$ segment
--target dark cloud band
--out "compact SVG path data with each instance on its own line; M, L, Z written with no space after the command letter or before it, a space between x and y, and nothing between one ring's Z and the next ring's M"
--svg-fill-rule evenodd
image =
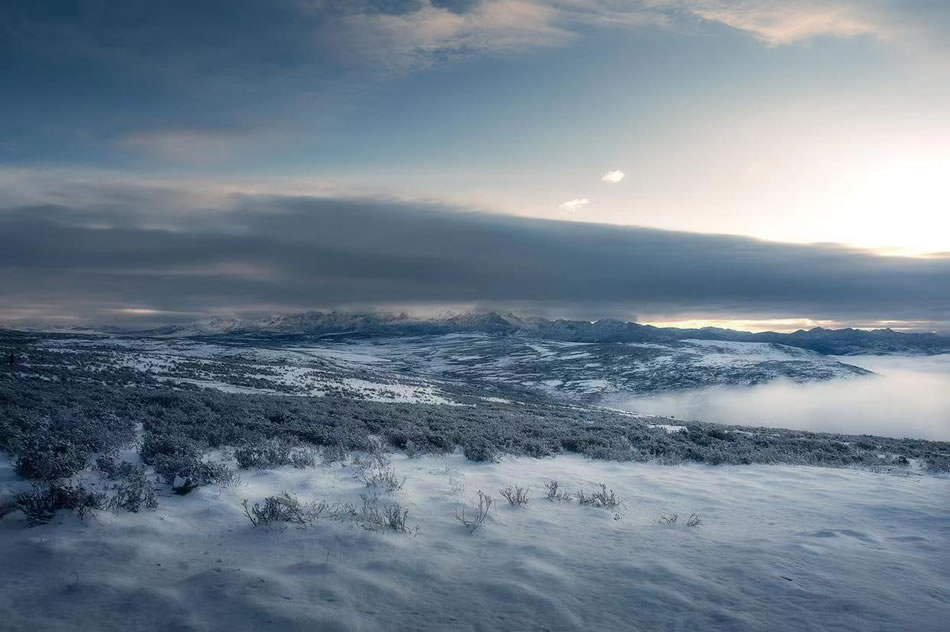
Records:
M260 306L278 310L385 304L477 304L484 307L518 305L524 309L593 317L637 313L782 316L808 316L816 319L950 321L950 258L915 259L879 256L839 247L787 245L744 238L499 216L436 205L372 199L338 199L293 197L237 197L223 209L203 209L165 191L141 190L131 197L126 189L121 197L107 191L75 205L34 205L0 210L0 288L8 317L12 307L37 306L52 313L94 317L108 310L145 307L179 313L209 313L224 309L252 310ZM133 200L135 209L115 201Z

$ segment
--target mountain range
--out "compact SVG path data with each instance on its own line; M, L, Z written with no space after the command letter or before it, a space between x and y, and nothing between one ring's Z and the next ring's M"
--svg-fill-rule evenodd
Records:
M907 353L914 354L934 354L950 352L950 336L928 333L905 333L886 328L873 330L816 328L789 333L767 332L754 333L713 327L693 329L661 327L611 319L591 321L522 317L507 313L489 312L433 317L421 317L398 313L376 312L325 312L312 311L253 320L215 318L186 325L168 326L135 333L139 335L184 337L231 336L356 336L371 337L461 334L483 334L537 338L567 342L584 342L588 343L667 342L690 339L744 342L767 342L802 348L830 355Z

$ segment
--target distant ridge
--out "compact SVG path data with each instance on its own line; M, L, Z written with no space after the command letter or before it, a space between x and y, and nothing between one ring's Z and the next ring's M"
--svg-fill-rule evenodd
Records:
M819 327L790 333L763 332L753 333L712 327L697 329L664 328L611 319L591 321L521 317L508 313L487 312L433 317L412 316L402 313L370 312L320 312L312 311L253 320L215 318L208 321L136 332L137 335L182 337L234 335L261 336L408 336L476 333L540 338L569 342L605 343L616 342L667 342L688 339L773 343L808 349L824 354L840 355L901 353L930 354L950 352L950 337L931 333L906 333L883 329L869 331L849 328L834 330Z

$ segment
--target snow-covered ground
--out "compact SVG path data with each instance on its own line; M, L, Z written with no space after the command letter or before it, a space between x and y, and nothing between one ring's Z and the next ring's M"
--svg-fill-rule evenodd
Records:
M383 338L349 338L287 344L263 340L253 344L244 339L223 338L215 343L182 339L126 338L51 338L36 345L53 353L47 364L51 368L64 368L66 361L103 369L132 369L165 381L186 383L233 392L322 396L332 393L357 399L438 404L457 404L445 382L474 386L540 391L562 400L592 403L629 394L667 392L713 385L750 385L784 378L798 383L864 375L864 370L810 351L776 344L690 340L671 343L575 343L473 334L442 335Z
M409 523L421 527L417 535L369 532L351 524L322 520L307 529L252 528L239 503L288 490L306 501L357 502L366 489L353 466L244 472L239 486L225 489L201 488L182 498L163 493L159 509L135 514L100 513L94 521L64 517L57 523L27 529L19 512L0 520L0 627L4 630L725 630L882 630L944 631L950 618L950 480L931 476L897 476L860 471L776 466L682 467L591 461L569 455L545 460L508 459L496 464L476 464L457 455L411 459L395 454L392 465L407 483L391 497L409 509ZM625 501L620 518L603 509L544 500L543 483L556 478L567 491L592 490L602 481ZM497 498L484 527L470 534L454 517L459 505L470 505L480 489ZM525 508L505 505L496 490L510 484L528 485L531 499ZM20 486L5 460L0 463L0 490ZM691 512L700 514L703 525L690 529L683 523ZM660 515L680 514L675 526L657 525Z

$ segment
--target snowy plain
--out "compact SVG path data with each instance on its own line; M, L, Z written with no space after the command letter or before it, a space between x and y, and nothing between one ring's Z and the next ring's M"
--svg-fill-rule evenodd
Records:
M353 465L244 471L237 486L221 489L206 486L180 498L163 490L158 510L114 515L106 511L84 521L64 514L52 524L27 529L18 513L0 521L0 608L3 630L665 630L742 630L943 631L950 616L950 480L943 477L785 466L669 466L593 461L572 455L546 459L506 458L498 463L472 463L460 455L411 459L396 453L391 463L406 485L390 497L410 510L409 525L419 525L418 535L370 532L350 524L321 519L307 529L252 527L240 503L289 490L303 501L356 502L367 490ZM602 481L624 500L619 519L610 510L545 500L543 484L554 478L568 491L592 491ZM496 498L484 527L471 533L454 518L458 508L470 506L480 489ZM512 483L530 487L528 506L509 506L496 491ZM22 486L5 460L0 465L1 488ZM675 526L657 524L660 516L678 513ZM685 527L688 514L700 514L701 526Z

